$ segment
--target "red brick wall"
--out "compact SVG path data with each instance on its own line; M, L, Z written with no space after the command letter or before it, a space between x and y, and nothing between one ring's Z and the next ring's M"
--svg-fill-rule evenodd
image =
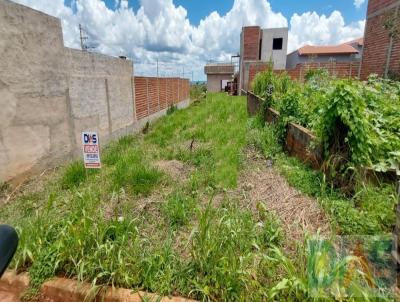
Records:
M385 7L389 6L393 4L399 0L369 0L368 4L368 8L367 13L369 15L376 12L381 9Z
M260 27L256 26L253 26L249 27L243 27L243 46L244 44L243 52L243 56L242 60L258 60L259 58L260 44L260 37L261 31Z
M380 76L384 76L390 42L390 38L389 31L384 26L385 21L390 17L394 15L396 11L396 7L385 9L389 6L398 3L397 8L400 4L400 0L370 0L368 6L368 13L365 32L362 65L360 75L360 79L366 79L371 73L375 73ZM394 37L392 43L392 49L388 71L400 73L400 37ZM400 22L400 10L398 14L397 22Z
M139 77L135 77L134 84L135 82L135 100L136 116L138 120L143 118L147 116L148 115L147 96L147 79L145 78Z
M189 98L189 93L190 85L188 79L174 78L137 77L136 77L134 78L135 86L135 98L136 118L139 120L166 108L170 105L179 103L179 102Z
M349 63L316 63L298 64L294 69L284 70L273 70L277 74L285 72L294 80L303 81L306 74L309 70L314 69L319 69L321 68L329 70L329 74L336 76L340 78L347 78L351 77L354 78L358 76L359 62L353 62ZM257 73L267 70L268 63L263 63L257 62L250 65L249 70L249 83L252 83Z

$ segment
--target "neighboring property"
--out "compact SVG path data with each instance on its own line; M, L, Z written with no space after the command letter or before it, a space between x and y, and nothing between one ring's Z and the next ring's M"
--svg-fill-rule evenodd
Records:
M276 28L262 29L258 26L242 27L240 47L240 63L239 70L240 76L239 83L239 90L248 90L250 82L249 80L250 74L250 70L252 65L271 63L275 70L281 70L286 68L286 59L288 39L288 28Z
M363 40L362 38L338 45L328 46L316 46L306 45L298 49L287 55L286 69L294 69L298 64L315 63L341 63L358 62L361 60Z
M364 42L362 37L342 44L329 46L316 46L306 45L283 57L287 60L283 67L280 60L279 61L251 60L247 59L243 60L243 76L240 78L243 80L241 88L246 91L251 88L251 84L257 73L265 71L271 62L275 72L279 73L285 71L293 80L303 81L305 76L309 70L318 69L326 69L330 75L342 78L354 78L359 76L359 72ZM257 49L255 45L251 45L251 50Z
M218 92L223 91L229 82L233 81L234 74L235 70L235 66L233 64L225 63L210 63L205 66L204 71L207 76L207 90L210 92Z
M366 79L372 73L378 74L379 76L400 78L400 0L369 0L366 21L364 48L360 73L360 79Z

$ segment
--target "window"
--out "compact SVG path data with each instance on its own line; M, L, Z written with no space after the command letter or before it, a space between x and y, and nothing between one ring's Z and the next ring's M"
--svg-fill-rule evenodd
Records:
M273 50L282 50L283 46L283 38L274 38L273 41Z

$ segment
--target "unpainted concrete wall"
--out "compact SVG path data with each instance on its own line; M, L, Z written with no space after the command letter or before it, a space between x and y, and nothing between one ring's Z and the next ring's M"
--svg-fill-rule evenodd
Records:
M290 70L291 69L295 69L298 64L303 64L301 65L310 64L320 64L318 63L327 64L331 64L331 62L342 63L358 63L361 61L361 57L357 57L359 56L354 54L348 55L335 55L313 56L300 56L297 50L287 56L286 69Z
M85 130L98 131L102 145L111 139L138 129L145 122L135 115L135 88L132 62L123 59L65 48L63 44L62 31L60 20L45 14L7 0L0 0L0 182L13 180L17 182L28 175L64 162L81 154L81 132ZM144 117L148 120L164 114L163 108L156 107ZM176 94L171 94L170 98L175 102L179 99L179 82L174 87ZM178 105L181 107L188 104L186 100ZM190 84L187 80L181 86Z
M288 28L273 28L269 29L263 29L262 32L261 60L265 62L273 62L273 68L278 70L286 68L286 60L288 40ZM283 41L282 50L273 50L273 39L282 37Z
M232 74L207 74L207 90L210 92L220 92L222 88L221 87L221 81L225 80L230 81L232 81Z
M61 24L57 19L6 0L1 0L0 5L0 167L0 181L7 180L35 167L39 161L57 161L71 152L71 145L68 109L66 95L68 87L67 59L64 54Z

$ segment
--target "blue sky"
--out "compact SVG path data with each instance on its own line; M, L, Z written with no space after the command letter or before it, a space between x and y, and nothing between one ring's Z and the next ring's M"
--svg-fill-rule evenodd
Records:
M353 22L365 18L367 6L367 2L364 2L358 9L353 5L352 0L338 0L334 1L314 0L305 0L301 1L297 0L269 0L274 11L283 13L284 16L289 19L294 13L301 14L310 11L315 11L319 14L330 15L335 9L341 12L346 22ZM213 11L217 11L220 15L224 15L233 7L233 0L173 0L174 4L183 6L188 12L188 17L192 24L196 25ZM129 6L133 8L136 12L140 6L139 0L129 0ZM105 0L107 6L111 9L115 9L115 0Z

